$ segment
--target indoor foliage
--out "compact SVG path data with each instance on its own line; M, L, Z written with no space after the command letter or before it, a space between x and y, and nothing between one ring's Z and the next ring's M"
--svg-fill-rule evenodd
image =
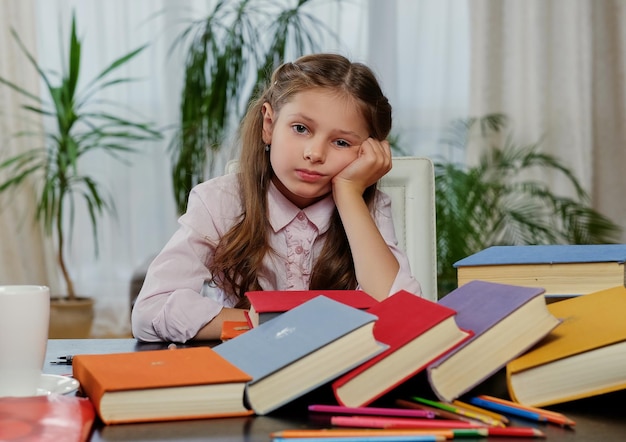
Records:
M591 207L589 197L569 168L558 158L543 152L539 144L516 145L507 132L507 117L502 114L490 114L483 117L454 121L443 144L453 150L464 150L473 134L486 147L478 163L471 167L451 161L435 160L436 210L439 297L456 288L456 270L452 265L459 260L492 245L549 244L594 244L615 242L622 231L618 225ZM575 197L560 196L554 193L547 183L531 178L536 171L548 173L556 172L565 177L572 187Z
M130 78L112 77L112 73L139 54L146 46L141 47L115 60L98 75L80 87L82 41L77 37L75 17L73 15L66 60L62 60L62 72L58 73L42 68L26 48L16 32L11 31L20 48L37 72L45 87L47 99L43 99L36 93L31 93L8 79L0 78L0 84L7 86L29 101L22 106L26 111L51 123L49 130L20 133L16 135L33 139L33 147L14 155L3 154L0 163L3 178L0 182L0 192L19 187L27 181L34 182L37 194L36 219L42 224L45 234L55 240L58 264L66 285L68 299L76 298L73 282L66 265L65 253L66 241L71 234L76 205L80 201L85 205L92 225L93 237L97 252L97 235L98 219L104 212L114 210L113 203L96 180L83 172L80 166L81 158L96 151L103 151L120 160L123 155L133 151L132 144L141 141L156 140L162 136L151 124L133 121L120 117L119 108L109 111L103 110L102 92L114 86L129 82Z
M193 186L209 178L214 173L215 157L240 120L251 98L260 86L264 84L273 70L289 56L294 57L318 50L318 43L334 34L306 8L315 0L302 0L277 2L265 0L218 0L206 18L191 23L178 38L176 43L186 54L179 127L171 143L173 192L179 213L185 212L189 192Z

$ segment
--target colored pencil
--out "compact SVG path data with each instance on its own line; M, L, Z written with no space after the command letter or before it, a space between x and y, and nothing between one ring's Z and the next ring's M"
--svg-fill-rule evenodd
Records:
M363 415L391 416L402 417L434 418L435 414L431 411L417 409L395 408L360 407L348 407L337 405L315 405L308 405L308 410L314 412L338 414Z
M331 416L331 425L346 427L385 428L419 428L430 429L434 428L451 429L484 428L486 424L476 424L458 420L452 420L408 418L385 417L369 416Z
M477 397L473 397L469 399L471 404L484 408L490 409L497 412L507 414L521 418L539 422L549 423L549 421L547 417L536 412L519 408L504 404L487 400Z
M493 426L504 427L505 425L501 420L495 419L493 417L460 408L447 403L440 402L427 399L419 397L413 397L413 400L428 405L448 411L457 415L464 416L478 421L483 422L488 425Z
M501 414L493 412L494 411L484 409L470 404L456 400L451 403L458 407L473 411L489 416L493 417L495 419L499 420L506 425L510 422L508 418Z
M465 438L473 438L493 436L494 437L525 437L540 438L545 437L544 433L538 429L525 427L484 427L486 428L463 429L445 430L447 429L371 429L359 428L311 429L299 429L283 430L269 434L275 440L279 439L286 441L294 442L299 439L311 441L318 439L327 441L332 438L343 438L342 442L349 441L347 438L368 437L397 436L439 436L442 440L446 439Z
M529 427L486 427L488 428L468 429L459 429L453 430L453 438L466 437L487 437L491 436L498 437L525 437L542 438L546 435L541 431L537 429Z
M295 438L312 438L351 437L382 436L418 436L431 435L440 436L447 439L451 439L454 435L452 430L440 429L380 429L358 428L336 428L330 429L327 428L323 429L289 429L271 433L270 436L274 438L292 439Z
M481 423L479 421L462 416L460 416L457 414L449 412L445 410L433 407L427 405L406 400L402 399L397 399L396 404L402 407L410 408L419 409L430 411L434 413L436 417L442 418L444 419L459 420L472 423Z
M390 435L388 436L365 436L343 437L320 437L298 438L289 438L275 437L271 440L274 442L313 442L317 441L330 442L438 442L446 440L445 436L427 435L401 436Z
M510 406L537 413L546 417L549 422L567 426L575 426L575 421L574 421L563 414L553 411L521 404L492 396L484 395L477 396L482 399Z

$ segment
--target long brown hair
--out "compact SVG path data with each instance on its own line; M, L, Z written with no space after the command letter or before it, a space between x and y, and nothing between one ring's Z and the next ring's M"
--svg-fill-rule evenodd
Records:
M285 63L275 70L268 85L249 107L240 127L241 154L239 165L239 189L243 211L240 219L220 240L209 268L213 276L212 284L218 286L228 295L238 298L238 307L247 307L245 292L252 290L260 290L257 273L266 254L272 253L268 240L269 222L267 195L273 172L262 136L262 105L267 102L276 113L298 93L315 88L329 89L350 97L358 105L373 138L381 140L387 137L391 128L391 106L382 91L373 72L365 64L351 62L343 56L332 54L314 54L302 57L291 63ZM310 290L354 289L357 284L353 260L345 231L337 210L335 209L322 251L314 265L309 286ZM376 187L374 183L364 191L364 200L372 208Z

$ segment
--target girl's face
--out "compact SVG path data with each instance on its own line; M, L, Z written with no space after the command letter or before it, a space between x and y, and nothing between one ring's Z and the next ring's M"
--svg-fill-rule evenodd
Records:
M328 195L332 190L332 178L358 157L361 143L367 139L369 134L368 127L355 101L328 89L317 88L298 93L276 113L267 102L263 108L263 139L266 144L271 144L270 160L274 173L272 180L277 187L292 203L301 208L306 207Z

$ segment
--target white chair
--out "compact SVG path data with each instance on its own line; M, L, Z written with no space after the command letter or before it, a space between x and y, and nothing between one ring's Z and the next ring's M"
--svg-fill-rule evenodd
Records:
M379 189L389 195L392 200L392 210L396 234L399 244L407 254L414 276L421 284L423 297L434 301L438 300L437 291L437 270L435 210L434 167L431 159L419 157L394 157L392 170L379 181ZM238 167L237 160L231 160L226 164L225 173L235 173Z
M399 244L407 254L413 274L422 286L423 297L434 301L438 300L437 287L437 262L436 245L434 167L432 162L429 158L415 157L394 157L392 170L379 181L379 189L391 197L395 231Z

